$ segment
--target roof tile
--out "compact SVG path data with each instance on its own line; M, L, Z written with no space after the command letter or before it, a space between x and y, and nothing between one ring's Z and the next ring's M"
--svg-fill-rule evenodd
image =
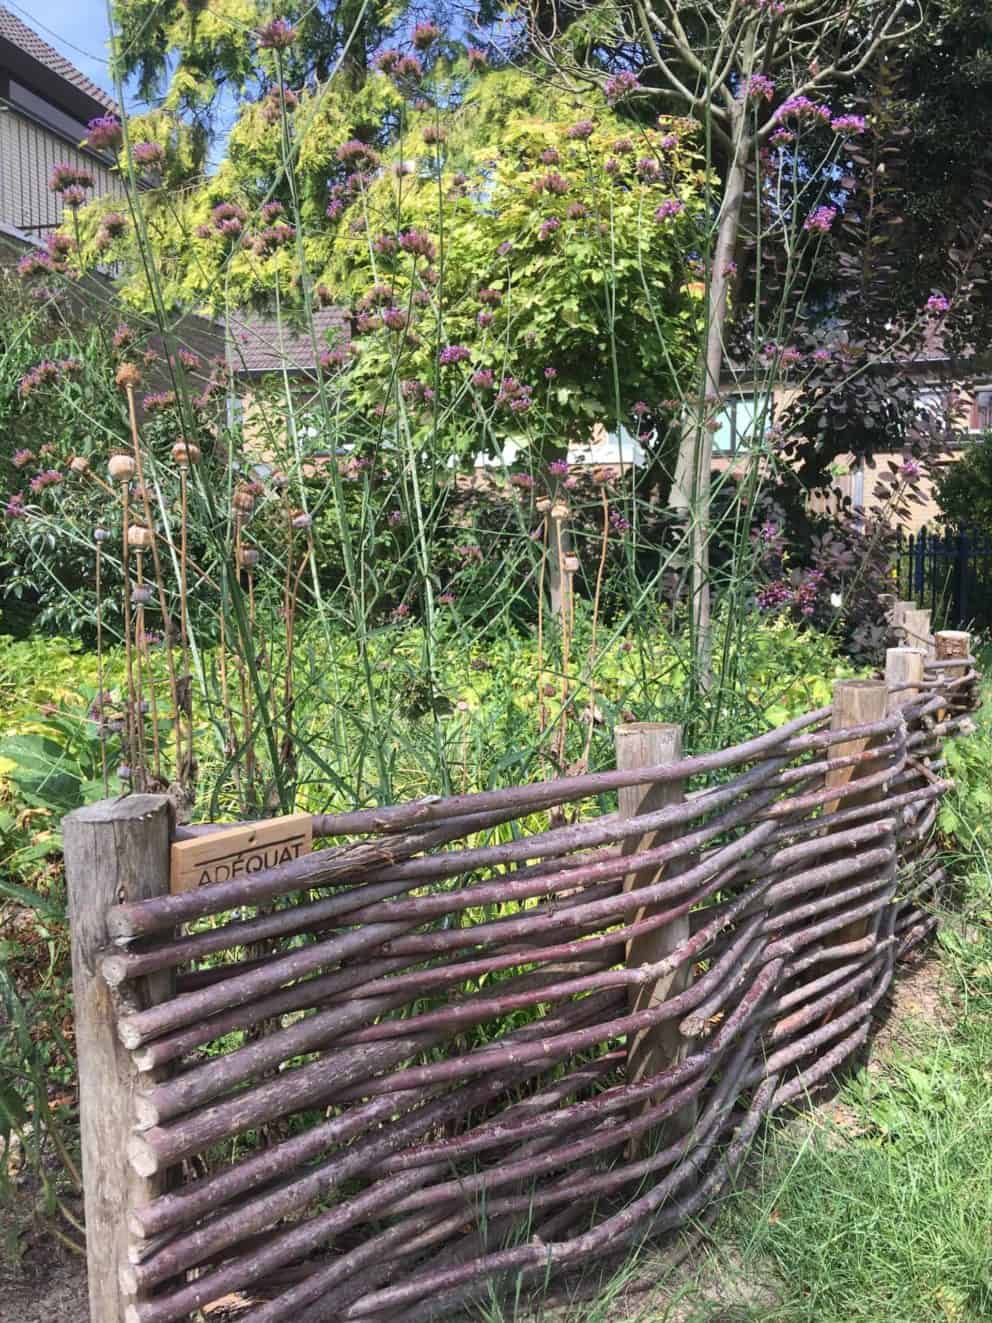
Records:
M118 112L118 106L114 98L96 84L46 42L35 32L10 11L0 6L0 35L27 55L90 97L107 111Z

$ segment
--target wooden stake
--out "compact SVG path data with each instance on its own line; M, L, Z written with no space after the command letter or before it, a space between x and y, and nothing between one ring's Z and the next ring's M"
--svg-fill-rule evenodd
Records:
M886 650L885 682L888 692L888 711L892 712L911 702L918 696L923 679L925 654L921 648L896 647Z
M653 767L678 761L682 756L682 729L679 725L646 722L617 725L615 732L617 770ZM687 1056L688 1044L674 1020L643 1030L628 1041L627 1083L634 1084L673 1065ZM629 969L662 960L691 935L688 914L627 944L626 962ZM619 789L619 817L632 818L684 800L684 787L681 781L660 784L638 785ZM629 1002L631 1013L649 1009L685 989L691 980L692 964L688 963L653 984L640 985L630 990ZM676 1136L692 1128L696 1114L694 1104L673 1117L665 1132ZM628 875L624 880L625 891L653 884L665 869L650 869ZM624 853L635 853L665 842L665 833L651 833L625 842ZM650 911L637 910L634 922L647 917Z
M840 731L881 721L888 714L888 688L886 680L840 680L834 684L831 730ZM825 786L846 786L852 781L879 771L882 764L876 761L827 771ZM831 755L838 758L858 754L887 740L885 735L840 742L832 747ZM829 941L828 945L840 945L865 938L872 921L871 917L857 920L839 930ZM825 815L834 812L841 806L848 808L870 803L885 796L881 786L877 786L859 795L848 795L841 801L829 801L824 808ZM868 838L865 843L868 848L873 842ZM825 851L830 845L825 841Z
M105 800L72 813L63 820L64 855L68 891L77 1054L90 1313L93 1323L124 1323L129 1300L120 1287L119 1276L128 1266L128 1209L148 1202L166 1188L167 1174L145 1179L133 1173L126 1155L134 1124L134 1097L141 1078L115 1031L120 1008L99 971L99 953L111 944L105 917L112 905L168 894L171 820L170 800L161 795L133 795L125 799ZM172 995L172 973L162 971L127 986L140 1008L159 1003Z
M914 600L897 600L892 605L890 617L890 623L892 635L898 642L899 647L904 644L905 618L907 612L916 609Z
M939 674L946 679L950 680L968 672L969 667L970 645L970 634L965 631L938 631L934 637L934 660L946 661L962 659L961 664L951 667L942 668ZM947 713L947 709L939 709L937 718L942 721ZM955 699L964 699L968 697L959 691L955 691ZM960 703L955 700L954 707L961 707Z
M931 655L933 643L931 633L931 613L929 609L906 610L904 617L903 631L906 646L924 649L927 655Z

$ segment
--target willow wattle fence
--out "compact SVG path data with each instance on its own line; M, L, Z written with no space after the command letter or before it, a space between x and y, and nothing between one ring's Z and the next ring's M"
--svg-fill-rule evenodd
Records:
M967 731L978 685L965 633L919 637L927 623L900 603L903 646L888 651L885 678L837 682L832 704L729 749L684 757L678 727L641 723L618 728L616 771L305 819L325 848L266 850L185 890L170 882L170 853L178 835L225 848L223 828L174 830L165 797L138 794L76 811L63 824L71 911L90 1296L93 1323L173 1323L220 1299L255 1323L453 1319L492 1291L546 1280L711 1214L766 1117L812 1091L863 1046L899 959L933 930L944 873L933 831L945 780L941 747L946 736Z

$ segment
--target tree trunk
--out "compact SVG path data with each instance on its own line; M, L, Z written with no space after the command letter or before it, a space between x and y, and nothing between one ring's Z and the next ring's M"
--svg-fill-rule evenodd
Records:
M686 514L689 526L691 577L691 612L697 677L703 688L709 689L711 680L711 615L709 569L710 508L712 453L712 434L708 427L713 408L713 398L719 394L724 352L729 264L733 261L738 235L746 177L746 164L752 140L743 133L740 119L734 131L734 149L727 173L719 217L710 282L704 371L706 406L696 418L688 421L682 437L670 500L671 507Z

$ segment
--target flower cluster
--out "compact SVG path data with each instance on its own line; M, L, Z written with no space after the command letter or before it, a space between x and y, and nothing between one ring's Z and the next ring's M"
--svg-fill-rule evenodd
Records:
M507 376L502 379L496 398L497 406L508 409L513 413L520 414L527 412L532 406L532 387L519 382L512 376Z
M101 218L100 230L111 239L117 238L123 235L127 228L127 219L121 212L108 212Z
M367 144L357 139L352 139L340 145L335 152L338 161L353 166L364 166L370 169L377 167L380 162L379 154Z
M544 192L556 196L562 196L568 193L571 186L569 181L558 172L552 171L538 178L533 185L534 191L538 193Z
M589 139L596 128L592 120L583 120L571 125L566 131L566 136L569 140L578 141L584 141Z
M664 221L684 211L684 204L680 199L670 198L664 200L654 213L656 221Z
M279 122L283 111L290 113L298 107L299 100L295 92L287 88L272 88L261 103L260 112L267 124L275 124Z
M211 217L214 230L227 238L241 235L247 217L243 208L232 202L223 202L212 208Z
M38 494L49 487L59 485L63 480L63 475L55 469L48 469L42 471L30 480L29 486L32 493Z
M769 101L774 97L775 84L773 79L762 73L749 75L744 85L743 92L745 98L749 100L758 100L762 99Z
M402 55L394 48L381 52L376 62L382 71L396 80L406 79L412 82L418 82L423 77L423 68L419 59L412 55Z
M429 50L442 36L441 29L435 24L429 21L417 23L414 28L412 36L412 41L415 48L423 52Z
M804 222L804 230L809 231L816 231L824 234L829 232L837 215L837 208L825 205L816 208L807 216Z
M777 580L761 587L756 594L756 602L759 609L763 611L772 611L779 610L791 603L793 599L792 590L788 584L781 580Z
M436 246L426 233L417 229L412 229L400 234L398 241L399 248L404 252L425 258L429 262L434 262L436 255Z
M950 305L949 300L944 296L940 294L933 294L928 299L926 305L927 310L934 314L942 314L948 312Z
M46 359L41 361L29 370L19 381L18 392L21 398L27 398L40 387L57 384L65 376L77 375L80 369L79 361L75 359L68 359L56 361Z
M60 193L70 188L90 189L93 185L93 177L90 172L67 163L62 163L52 167L48 184L49 192Z
M19 493L15 493L9 497L4 509L5 518L12 519L27 517L27 512L24 507L23 500L23 496Z
M134 161L146 171L159 172L165 161L166 154L164 148L156 142L146 141L135 144L132 154Z
M488 58L485 52L478 47L469 46L466 51L466 57L470 70L477 73L482 72L488 65Z
M114 115L107 115L94 118L88 122L86 143L91 149L99 151L115 151L119 149L123 140L123 130L120 120Z
M545 240L561 228L561 221L556 217L548 217L543 221L539 227L538 233L540 240Z
M831 119L831 113L829 107L812 101L804 95L797 95L789 98L779 106L774 115L775 120L779 121L789 118L800 120L806 119L823 123L829 123Z
M261 231L250 241L246 238L245 242L250 244L252 251L258 256L269 256L295 237L296 231L293 226L285 224L278 224L266 228Z
M159 413L175 406L176 402L175 391L161 391L146 394L142 401L142 406L145 412L149 414Z
M441 366L447 366L456 364L460 362L466 361L471 358L471 351L464 346L458 345L448 345L441 350L438 361Z
M607 102L611 105L617 104L640 89L640 85L636 75L629 71L622 71L606 80L604 91Z
M845 114L831 119L830 128L839 135L856 135L863 134L866 130L867 122L865 117L853 114Z
M447 132L444 127L433 123L430 123L424 126L422 133L423 140L426 144L431 145L443 143L447 138Z
M257 29L256 35L259 47L263 49L282 50L286 49L296 40L297 30L286 18L275 18Z
M51 274L56 268L49 253L44 251L36 251L25 254L19 259L17 267L18 274L23 278L28 279Z

